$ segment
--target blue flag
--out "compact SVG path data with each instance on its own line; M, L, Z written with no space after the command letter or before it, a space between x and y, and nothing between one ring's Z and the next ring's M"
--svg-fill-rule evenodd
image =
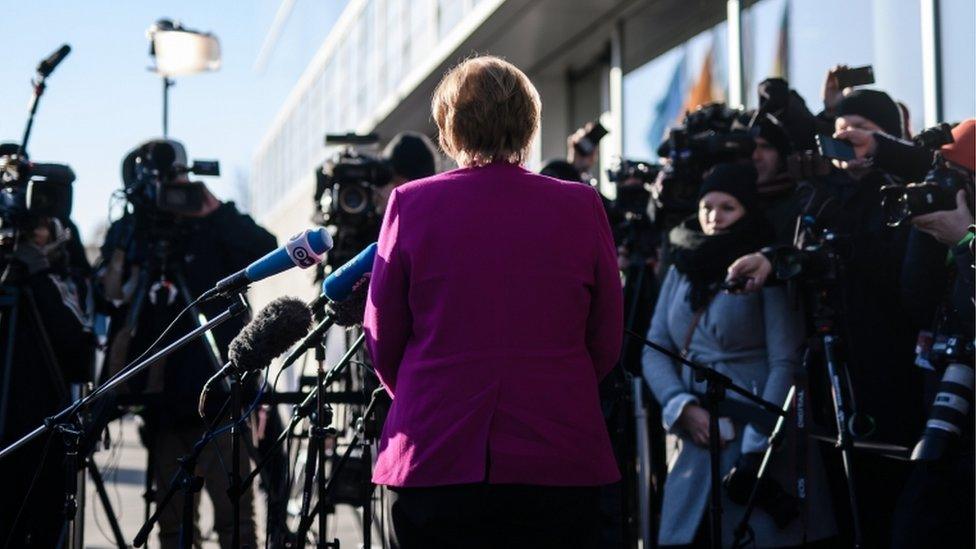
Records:
M665 94L657 103L654 108L655 115L650 127L647 137L651 150L656 151L668 127L672 125L681 114L686 99L687 83L686 73L687 63L687 53L685 50L672 75L671 81Z

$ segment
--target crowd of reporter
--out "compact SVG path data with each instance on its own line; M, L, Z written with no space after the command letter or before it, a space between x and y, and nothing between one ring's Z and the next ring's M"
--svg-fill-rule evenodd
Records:
M781 405L791 384L809 388L803 412L814 420L806 433L795 432L771 455L770 476L777 494L760 501L749 523L757 546L833 545L858 540L870 547L972 546L974 505L972 395L973 343L973 173L976 166L976 119L912 134L908 110L883 90L838 85L846 66L836 66L825 75L822 110L815 114L785 79L769 78L758 86L758 109L744 111L713 102L686 114L658 150L656 177L625 177L616 180L617 199L605 201L618 246L625 283L628 328L645 331L649 340L718 371L765 399ZM708 541L709 415L699 401L706 387L687 369L666 355L649 348L640 355L624 352L623 367L644 379L656 402L663 431L673 435L668 453L651 451L659 463L668 460L667 471L657 467L661 508L658 540L664 546L702 546ZM721 473L725 477L723 545L729 545L746 500L732 488L755 479L768 436L747 419L728 412L732 428L722 432ZM596 154L582 155L577 143L590 135L591 124L569 137L568 159L550 161L542 171L557 178L592 181ZM841 464L832 391L840 386L846 436L852 439L850 463ZM852 150L846 156L822 145L834 139ZM624 236L640 222L640 245ZM634 208L632 188L644 190L645 199ZM847 368L828 369L826 355ZM852 478L854 498L848 497L847 478ZM796 499L800 477L805 497ZM844 377L834 386L827 375Z
M860 538L866 546L972 546L973 486L973 334L974 328L973 173L976 168L976 120L912 134L907 110L883 90L841 87L837 81L846 66L828 71L818 114L782 79L767 79L758 86L758 109L744 110L717 103L699 106L668 132L656 162L623 160L609 171L616 193L603 199L623 280L625 325L668 351L723 373L739 386L781 407L792 387L802 387L810 398L796 401L794 415L812 418L804 432L788 422L786 441L775 449L749 526L756 546L838 546ZM37 298L65 380L88 381L95 344L91 320L96 308L112 319L105 349L107 373L117 371L147 348L184 304L181 285L193 296L275 247L275 238L230 203L222 203L205 189L198 210L160 217L153 207L147 167L157 146L173 147L167 177L186 184L186 152L174 141L142 143L123 163L127 211L108 231L97 267L90 268L69 219L39 218L20 234L17 250L18 277ZM670 355L627 338L618 367L605 380L602 393L610 400L627 375L640 376L657 406L650 410L658 540L664 546L702 546L708 543L709 415L703 400L705 385ZM144 440L156 458L156 488L166 488L181 456L203 432L195 400L215 359L219 363L240 322L215 332L216 358L206 342L189 347L130 389L163 396L144 402ZM721 415L719 467L723 480L723 546L731 544L768 444L769 426L731 393ZM63 480L53 481L59 459L44 459L50 449L36 444L18 459L48 464L41 481L8 474L12 491L28 495L0 506L0 539L41 544L60 535ZM392 168L392 179L370 191L377 217L392 218L394 191L407 181L432 175L437 162L427 137L406 133L393 140L384 157ZM567 157L546 163L542 174L587 184L596 178L602 127L590 123L567 138ZM225 437L205 459L206 487L217 504L215 528L227 547L233 514L219 494L229 487L215 456L230 444ZM43 410L18 393L2 443L69 403L69 394L57 394ZM162 546L175 546L181 509L178 501L159 520ZM269 496L269 524L283 525L286 510L272 474L263 485ZM837 450L836 398L848 414L840 428L853 440L849 464ZM45 371L23 369L11 386L52 387ZM18 334L16 362L28 362L40 338L27 331ZM241 516L245 543L255 545L252 497L244 497ZM616 457L627 483L627 450L619 444L633 433L611 429ZM488 65L517 79L529 99L535 93L523 75L493 61ZM851 148L847 157L824 145L833 139ZM28 501L49 512L21 518ZM406 502L425 507L429 502L407 491ZM401 499L395 490L388 499L391 516ZM256 430L254 446L276 435ZM286 543L287 532L276 532L271 545ZM592 510L592 494L586 489L583 509ZM378 225L364 237L367 243L380 236ZM839 374L828 361L846 365Z

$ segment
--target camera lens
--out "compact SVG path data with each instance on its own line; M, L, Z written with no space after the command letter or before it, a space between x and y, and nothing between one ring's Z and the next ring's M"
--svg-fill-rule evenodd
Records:
M359 186L350 185L340 188L337 201L340 209L344 212L350 214L360 214L366 210L368 203L368 197L365 189Z
M976 384L976 375L970 366L958 363L951 363L945 370L926 425L925 431L913 450L911 458L914 461L931 461L939 459L945 452L947 447L962 435L973 402L974 388Z

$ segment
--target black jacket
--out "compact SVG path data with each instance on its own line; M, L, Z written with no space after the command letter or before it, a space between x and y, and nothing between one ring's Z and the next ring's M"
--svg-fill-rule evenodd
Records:
M879 187L890 184L890 179L879 171L873 171L856 181L843 172L836 171L817 182L820 190L835 201L824 213L825 222L839 237L836 246L843 259L843 272L836 286L835 304L840 308L836 330L843 344L842 350L852 376L858 411L874 418L877 424L875 440L912 445L923 416L921 397L915 389L918 378L917 368L913 368L915 333L901 301L901 273L908 235L908 227L890 228L884 222L880 201Z
M238 212L233 203L225 203L207 217L199 219L184 218L179 222L154 231L153 226L136 227L137 217L129 214L111 225L101 251L102 259L98 275L104 292L107 271L117 250L125 254L123 282L127 285L123 299L104 293L102 301L110 316L108 361L110 373L139 356L163 331L187 302L180 294L180 279L185 280L186 292L192 298L197 297L224 277L243 268L276 247L276 238L247 216ZM204 383L216 371L208 339L199 339L170 355L163 364L152 366L145 375L130 386L131 391L149 394L148 421L160 425L198 425L200 420L196 410L197 397ZM221 364L225 362L228 345L246 323L248 315L241 315L226 322L212 331L214 344ZM160 347L197 327L188 313L173 328L172 335L161 342ZM222 312L228 305L223 299L202 304L198 311L209 319ZM218 408L223 399L219 385L208 402ZM143 289L139 291L140 277L144 278ZM166 257L159 250L169 247Z
M74 239L63 245L62 251L67 252L40 268L28 268L19 261L8 282L11 291L4 296L19 295L13 342L6 339L12 316L6 306L0 310L1 361L8 350L13 352L11 367L0 379L4 398L0 398L2 432L0 445L6 445L40 425L45 418L56 413L69 403L71 383L89 380L94 352L94 338L91 331L90 270L75 230ZM0 482L7 496L0 498L0 540L9 540L11 546L43 546L55 546L60 532L64 479L64 451L59 434L41 437L14 452L0 467ZM16 530L11 530L23 504L27 511L21 515ZM5 381L10 387L2 388Z

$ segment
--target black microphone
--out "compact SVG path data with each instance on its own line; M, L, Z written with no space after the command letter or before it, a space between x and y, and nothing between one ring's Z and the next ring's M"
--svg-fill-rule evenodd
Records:
M307 332L311 324L311 312L306 304L300 300L290 297L282 297L273 301L263 308L255 317L231 342L228 349L228 357L231 364L239 371L259 370L265 368L272 360L285 352Z
M37 66L37 73L44 77L49 76L53 71L71 51L70 45L64 43L60 48L45 59Z
M312 320L311 312L307 305L298 299L283 296L273 301L263 308L241 331L231 342L228 348L228 362L206 382L200 393L198 401L198 412L201 417L205 416L206 399L213 383L231 370L245 373L265 368L272 360L286 351L307 332Z

